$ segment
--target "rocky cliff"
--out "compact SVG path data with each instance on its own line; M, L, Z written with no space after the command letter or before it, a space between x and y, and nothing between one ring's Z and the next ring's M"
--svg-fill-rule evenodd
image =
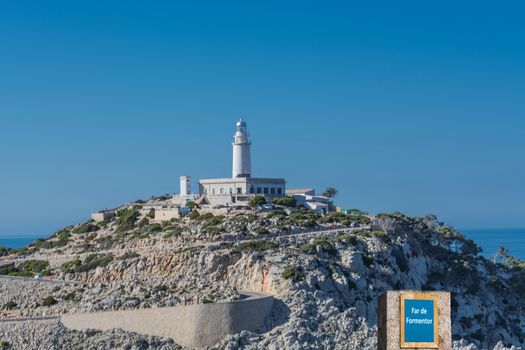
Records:
M216 349L376 349L377 298L386 290L444 290L452 292L452 320L455 349L517 349L525 343L525 305L522 301L525 288L525 270L522 262L507 256L494 261L482 257L476 244L431 216L414 218L399 214L385 214L373 216L333 214L325 218L310 212L277 209L267 213L214 216L202 213L180 220L160 224L150 222L151 214L131 205L121 209L114 220L100 224L90 222L66 228L49 239L35 243L24 250L12 253L31 261L45 261L50 263L15 264L8 269L4 265L3 273L24 274L32 267L56 278L73 281L77 284L59 285L32 283L19 293L21 281L1 283L0 304L4 306L4 315L56 315L61 313L148 307L158 307L190 302L210 302L235 299L240 289L273 293L276 300L273 314L260 334L246 332L228 337L217 345ZM7 347L20 345L13 333L28 331L32 326L10 323L0 325L0 335ZM96 346L84 335L68 335L72 343L81 346ZM133 344L136 348L155 348L160 340L151 339ZM53 325L57 330L34 334L45 338L69 332ZM175 344L164 341L161 346L177 348ZM97 339L112 337L104 332ZM313 229L324 229L320 232L307 232ZM83 345L74 342L82 338Z

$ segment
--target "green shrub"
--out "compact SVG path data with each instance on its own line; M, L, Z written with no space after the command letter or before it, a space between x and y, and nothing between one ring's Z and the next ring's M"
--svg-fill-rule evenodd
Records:
M74 229L73 230L72 232L76 234L83 234L97 231L101 228L91 222L87 222L83 224Z
M142 228L149 225L149 219L146 217L145 217L139 221L137 225L140 228Z
M158 232L162 230L162 225L158 223L154 223L156 224L152 224L149 228L149 231L152 232Z
M195 209L193 209L188 216L191 220L199 220L197 219L201 216L199 212Z
M79 259L75 259L71 261L69 261L67 262L62 265L62 269L66 272L70 273L75 271L76 268L81 265L81 260Z
M250 251L256 251L260 252L268 250L277 248L278 244L271 241L261 240L260 241L256 241L248 242L241 243L234 248L237 252Z
M82 264L75 267L74 272L84 272L92 270L98 267L104 267L108 265L112 260L113 262L113 255L111 254L104 255L90 254L85 260Z
M167 292L169 289L169 287L165 285L158 285L154 287L155 292L156 291L163 292Z
M10 310L15 309L18 305L14 301L10 301L6 303L5 303L2 308L5 310Z
M220 225L224 222L224 216L220 215L216 216L214 216L210 213L205 213L207 214L204 214L199 217L199 221L203 221L203 223L202 227L204 232L206 233L213 234L217 234L225 231L224 230Z
M39 260L30 260L23 263L16 267L14 263L6 265L0 266L0 275L5 275L21 277L33 277L36 273L49 274L49 271L46 269L49 267L49 263L47 261Z
M50 249L62 247L68 244L68 239L51 240L39 239L34 242L30 244L31 247L45 249Z
M68 240L71 235L69 231L66 229L59 231L55 233L52 237L58 238L60 240Z
M199 205L193 201L189 201L184 205L187 207L189 207L193 209L199 208Z
M155 208L151 208L148 213L147 216L148 218L153 219L155 218Z
M369 268L371 268L373 265L374 260L373 256L369 255L362 255L362 259L364 264Z
M269 230L263 227L259 227L255 229L255 233L258 235L265 235L270 233Z
M355 246L359 241L357 237L357 236L349 234L344 234L337 236L337 238L339 241L349 245Z
M285 279L289 279L293 281L293 282L297 282L301 280L304 276L304 275L301 268L297 266L290 265L285 268L281 274L281 277Z
M319 237L312 240L314 241L310 243L300 244L299 249L305 253L310 254L312 255L317 253L317 247L320 247L321 250L332 255L336 255L337 251L334 247L331 240L327 238L323 237Z
M65 295L63 299L66 301L75 301L76 299L76 295L75 291L73 291Z
M54 305L58 303L57 300L54 299L53 296L49 296L43 299L42 298L41 305L44 306L50 306Z
M18 268L19 269L23 271L31 272L37 274L43 273L45 270L49 268L49 262L44 260L28 260L19 265Z
M183 229L179 226L173 226L164 236L164 238L177 237L181 235L183 231Z
M140 206L136 206L126 209L121 209L117 211L117 232L124 232L132 230L135 226L136 220L138 219L139 215Z
M259 195L255 195L249 202L249 205L254 208L261 205L267 204L267 202L264 196Z
M118 260L123 260L135 258L140 257L140 254L139 254L135 252L127 252L125 253L119 257L118 256Z
M296 200L294 197L290 197L286 196L288 197L278 198L274 198L273 202L274 204L283 206L288 207L295 207L296 205Z

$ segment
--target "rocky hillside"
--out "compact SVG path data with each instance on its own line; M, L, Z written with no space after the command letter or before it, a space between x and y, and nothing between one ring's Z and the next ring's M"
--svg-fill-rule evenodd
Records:
M504 255L495 262L481 257L479 248L452 228L440 222L433 216L412 218L401 214L382 214L370 216L357 212L352 215L334 214L324 217L314 213L280 208L264 213L233 213L217 217L197 210L184 219L161 223L152 223L153 213L139 204L123 206L113 220L100 223L88 222L63 229L48 239L35 242L25 249L7 252L5 256L23 258L22 262L0 266L0 273L15 276L31 276L36 273L74 282L66 285L3 279L0 288L0 305L3 317L55 315L67 312L85 312L173 305L190 301L205 302L237 299L238 289L271 292L276 298L274 311L261 335L247 332L224 339L216 349L376 349L377 299L384 291L401 289L444 290L452 292L452 315L455 349L517 349L525 344L525 305L522 301L525 292L525 263ZM0 337L5 348L38 348L20 342L24 334L45 338L51 348L60 348L69 341L72 347L112 348L101 344L118 344L123 333L89 333L67 331L57 322L0 323ZM167 340L146 339L134 334L136 342L128 344L127 348L178 348ZM347 231L328 231L328 229L349 227ZM320 233L303 233L314 229L325 229ZM82 338L82 347L74 342Z

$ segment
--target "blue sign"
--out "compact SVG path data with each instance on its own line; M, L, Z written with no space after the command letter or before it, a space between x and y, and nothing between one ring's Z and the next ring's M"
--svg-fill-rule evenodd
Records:
M403 307L404 309L404 318L402 322L404 323L404 342L409 343L432 343L435 339L435 329L434 300L409 299L405 299Z

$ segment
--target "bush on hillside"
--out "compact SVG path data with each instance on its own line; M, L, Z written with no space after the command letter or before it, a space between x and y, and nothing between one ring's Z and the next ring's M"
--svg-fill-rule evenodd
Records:
M76 234L81 234L93 232L97 231L101 228L99 226L94 224L91 222L87 222L83 224L74 229L73 230L72 232Z
M75 269L82 263L80 259L75 259L65 263L62 265L62 269L66 272L71 273L71 272L75 272Z
M267 202L264 196L258 195L256 195L250 200L249 205L254 208L261 205L267 204Z
M31 272L37 274L41 274L45 272L49 267L49 262L44 260L28 260L19 265L18 268L19 270L24 271Z
M136 220L138 219L139 215L140 206L134 206L131 208L125 209L121 209L117 211L117 232L124 232L132 230L135 226Z
M53 296L49 296L43 299L42 298L41 305L44 306L50 306L54 305L58 303L57 300L54 299Z
M285 279L289 279L293 281L293 282L297 282L301 280L304 276L304 275L301 268L297 266L291 265L290 265L285 268L281 274L281 277Z
M253 251L262 252L268 250L274 249L278 247L278 244L271 241L261 240L259 241L247 242L241 243L234 248L237 252L249 251Z
M98 267L104 267L108 265L112 260L113 262L113 255L111 254L104 255L90 254L85 260L82 264L75 267L73 271L76 272L84 272L92 270Z
M195 209L193 209L188 216L191 220L196 220L201 216L199 212Z
M10 310L14 309L19 305L13 301L9 301L3 305L2 309L6 310Z
M274 204L283 206L288 207L295 207L296 205L296 199L293 197L292 197L286 196L288 197L278 198L274 198L273 202Z

